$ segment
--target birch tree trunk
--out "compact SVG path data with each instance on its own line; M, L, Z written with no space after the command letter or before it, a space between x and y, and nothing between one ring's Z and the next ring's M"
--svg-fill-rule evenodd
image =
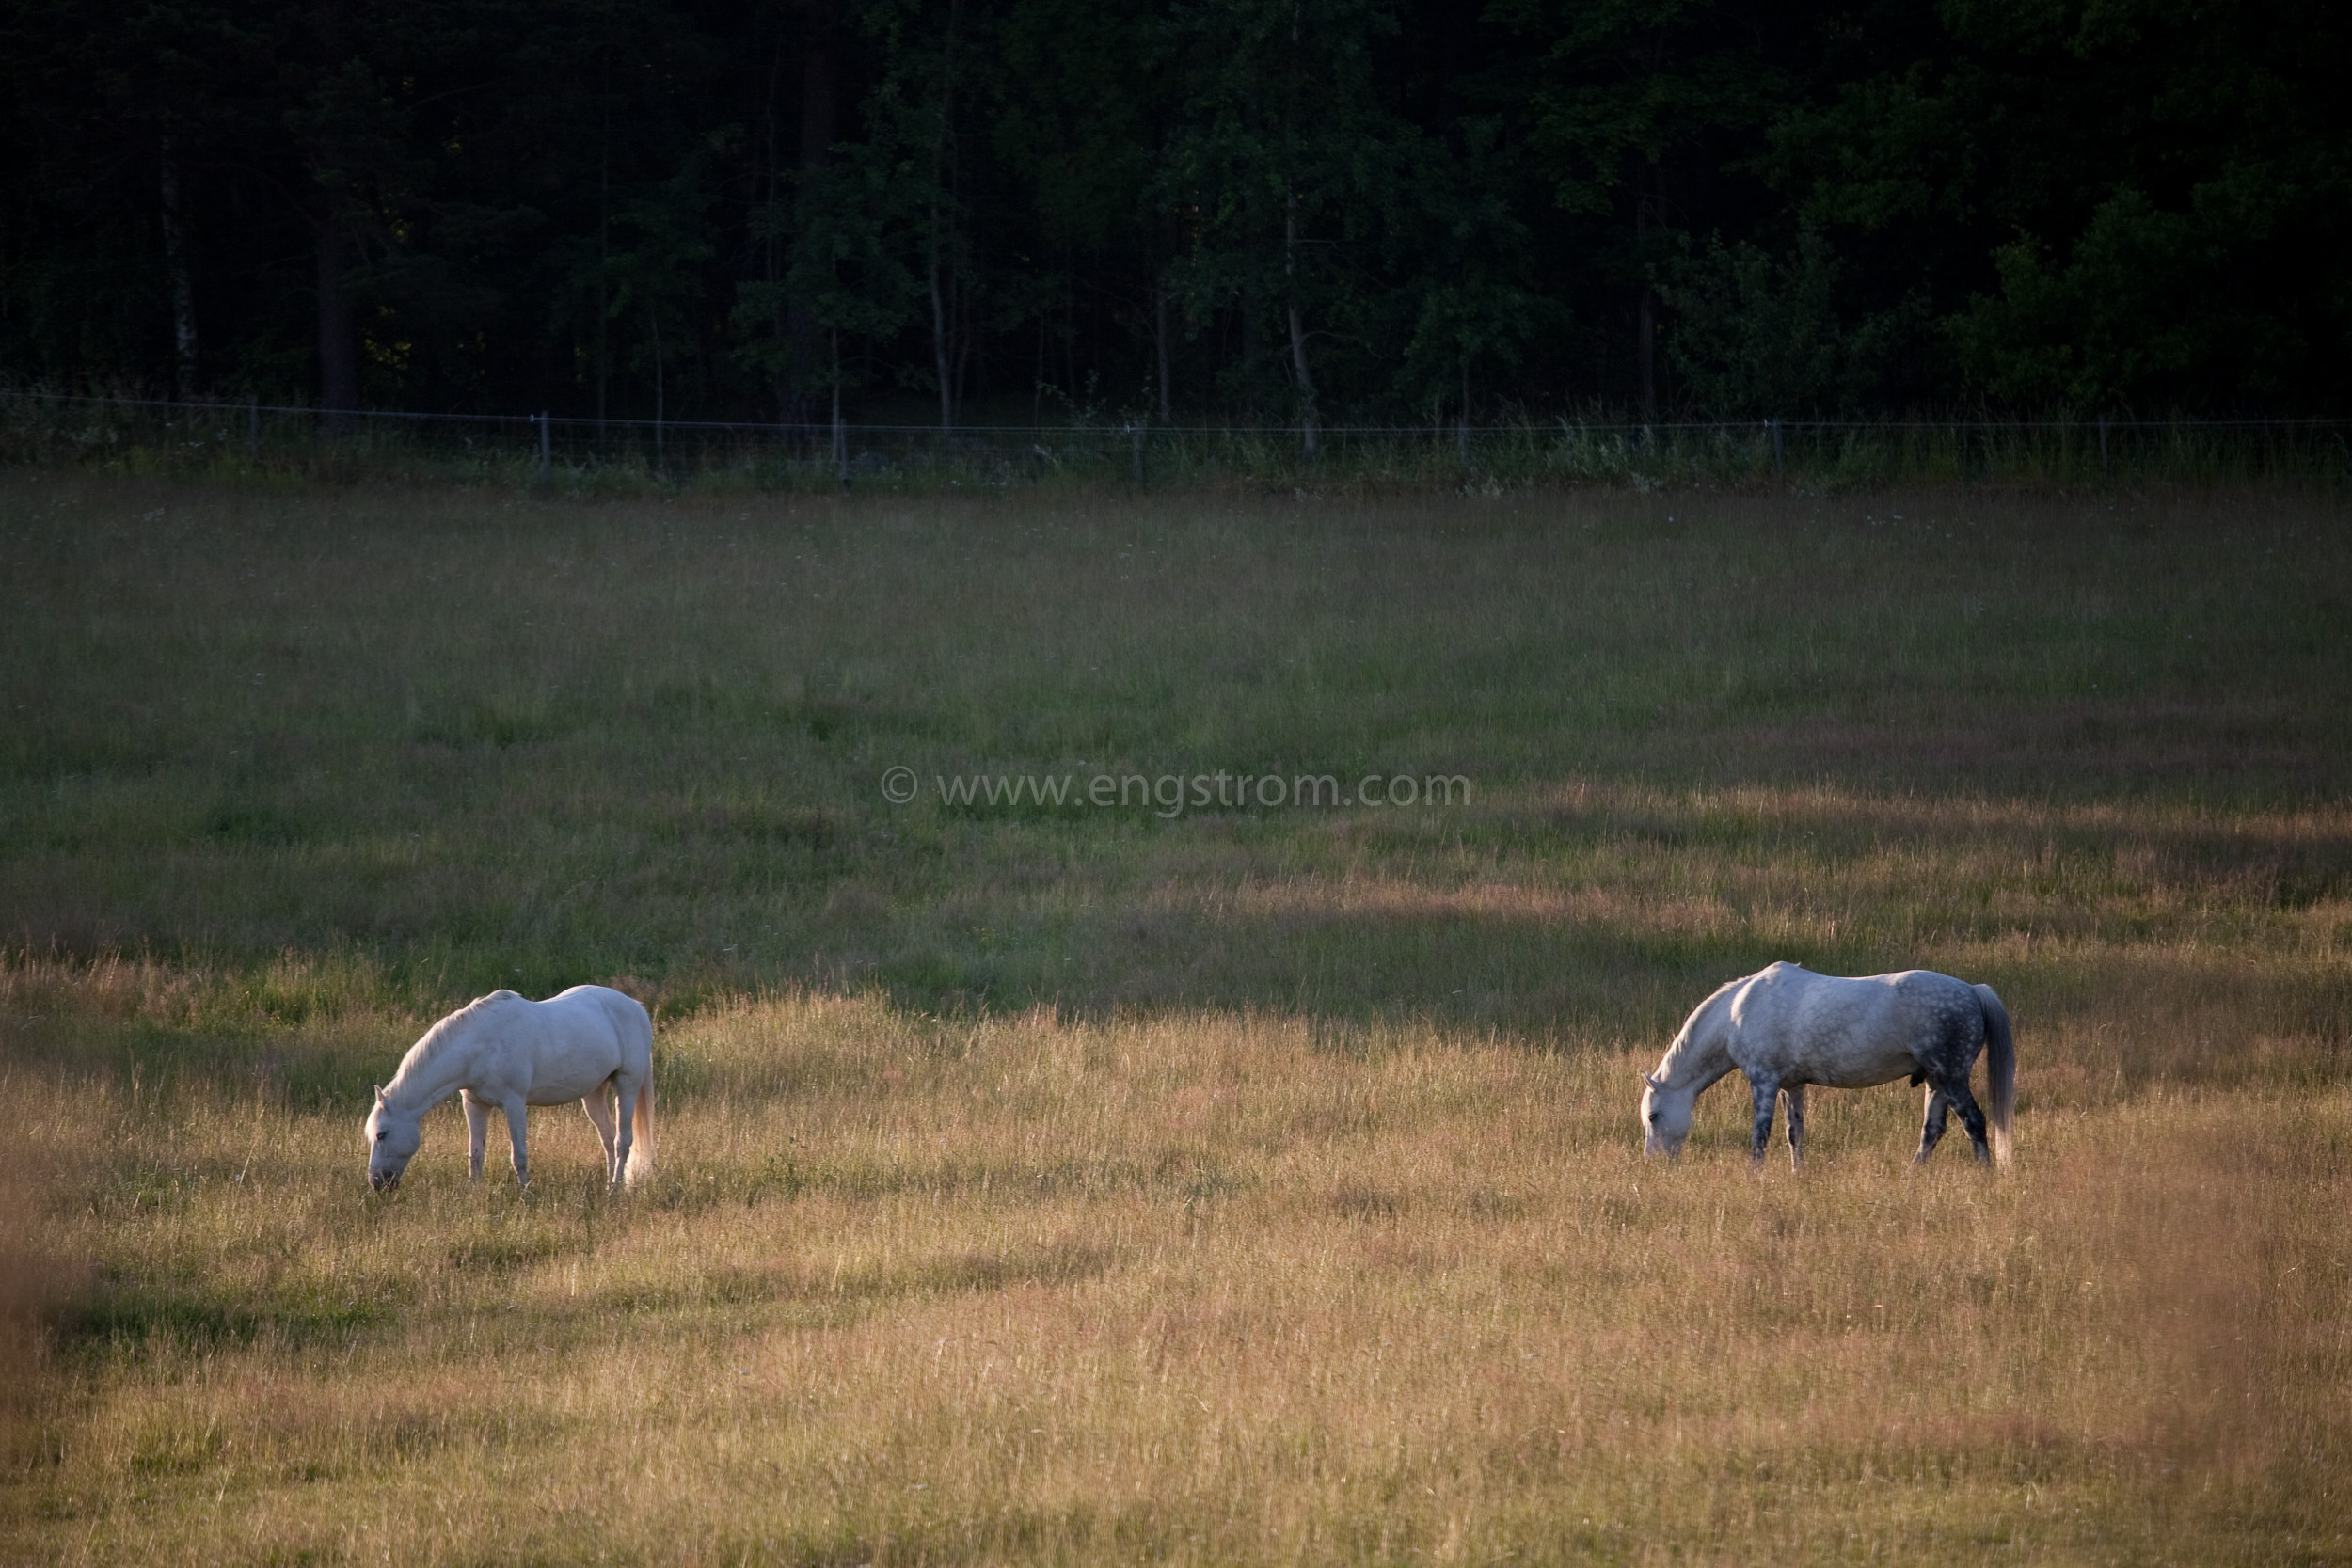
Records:
M933 199L930 211L930 283L935 371L938 379L942 434L952 432L955 415L955 356L953 352L953 278L946 275L952 264L952 204L957 182L953 125L956 48L962 0L952 0L942 60L938 134L934 144Z
M1163 276L1154 286L1154 342L1156 358L1159 413L1163 426L1172 422L1171 356L1168 327L1168 289Z
M654 423L657 471L666 471L664 358L657 311L648 307L648 318L654 358L656 402Z
M174 320L176 391L183 401L194 396L199 366L199 343L193 299L193 279L180 195L179 169L169 135L161 137L160 189L162 224L167 269Z
M950 371L946 305L943 296L939 211L934 207L931 223L932 234L930 261L930 294L933 330L934 362L940 399L940 423L943 434L953 430L953 384Z
M837 24L839 0L808 0L803 42L799 161L801 200L806 204L817 178L827 168L836 132ZM809 303L796 298L787 305L786 328L788 350L787 374L803 379L803 386L794 388L790 419L806 420L813 412L803 384L818 367L818 321Z
M1645 426L1654 422L1657 417L1655 293L1645 285L1640 297L1638 322L1638 354L1642 415Z
M1295 198L1293 192L1285 218L1285 276L1290 284L1287 310L1293 370L1298 389L1303 452L1311 456L1317 452L1319 441L1319 418L1316 390L1309 364L1305 331L1295 283L1296 250L1295 221Z
M326 413L326 428L330 434L342 434L356 423L348 415L359 406L359 376L356 322L347 290L346 277L352 266L354 252L346 221L339 203L330 196L319 224L316 259L319 373L321 406Z
M358 329L348 290L348 277L358 260L350 197L345 193L341 144L334 125L326 126L307 153L317 184L316 287L320 398L328 435L341 435L357 424L349 416L360 404ZM344 0L326 0L317 8L316 66L326 70L339 69L351 56Z
M1314 456L1319 443L1319 420L1316 392L1307 356L1306 337L1298 297L1297 266L1297 199L1294 150L1288 145L1295 136L1298 111L1298 61L1302 32L1300 5L1294 0L1292 33L1292 80L1285 131L1284 279L1293 373L1297 388L1303 454Z

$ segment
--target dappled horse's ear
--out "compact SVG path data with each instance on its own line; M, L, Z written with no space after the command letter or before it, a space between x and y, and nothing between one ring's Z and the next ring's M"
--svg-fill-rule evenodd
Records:
M1666 1085L1656 1077L1646 1072L1643 1072L1642 1077L1646 1085L1654 1089L1663 1089Z

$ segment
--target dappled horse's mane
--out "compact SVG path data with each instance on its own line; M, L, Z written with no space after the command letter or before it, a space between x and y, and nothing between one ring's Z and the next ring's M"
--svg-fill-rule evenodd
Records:
M1726 1004L1730 994L1754 976L1741 976L1724 983L1693 1010L1675 1037L1658 1069L1660 1078L1671 1081L1690 1052L1699 1046L1697 1034L1703 1023L1710 1021L1714 1013Z
M510 1000L522 1000L516 992L502 989L473 1000L461 1008L438 1020L411 1048L401 1064L400 1072L405 1073L411 1068L428 1063L450 1038L492 1005Z

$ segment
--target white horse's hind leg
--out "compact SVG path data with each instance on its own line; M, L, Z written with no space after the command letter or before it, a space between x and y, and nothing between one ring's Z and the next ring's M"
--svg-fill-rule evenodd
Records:
M1787 1138L1791 1159L1792 1170L1802 1170L1804 1162L1804 1085L1795 1085L1782 1091L1787 1110Z
M1914 1161L1915 1165L1924 1163L1945 1132L1947 1125L1947 1100L1939 1089L1931 1086L1926 1089L1921 1141Z
M1776 1079L1752 1080L1752 1088L1756 1112L1752 1142L1752 1163L1760 1166L1768 1148L1779 1088Z
M518 1187L528 1188L527 1105L520 1096L502 1101L501 1107L507 1123L510 1138L513 1167L517 1178Z
M488 1105L476 1099L469 1090L460 1092L469 1133L469 1181L479 1182L483 1172L487 1136Z
M620 1155L616 1154L616 1137L612 1108L607 1098L610 1084L600 1085L582 1100L582 1105L600 1137L606 1157L608 1182L618 1180Z
M647 1091L642 1080L632 1085L625 1075L616 1075L615 1082L618 1130L609 1180L615 1186L623 1184L628 1179L628 1168L634 1144L635 1115L639 1098Z

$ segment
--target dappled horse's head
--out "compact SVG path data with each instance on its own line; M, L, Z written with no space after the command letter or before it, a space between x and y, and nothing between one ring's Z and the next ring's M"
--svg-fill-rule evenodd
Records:
M366 1137L369 1155L369 1177L372 1188L381 1192L396 1187L405 1168L421 1145L420 1118L395 1111L389 1105L380 1087L375 1092L375 1102L366 1121Z
M1662 1153L1671 1158L1677 1156L1692 1128L1696 1095L1692 1091L1670 1088L1654 1077L1645 1073L1639 1110L1644 1131L1644 1154Z

